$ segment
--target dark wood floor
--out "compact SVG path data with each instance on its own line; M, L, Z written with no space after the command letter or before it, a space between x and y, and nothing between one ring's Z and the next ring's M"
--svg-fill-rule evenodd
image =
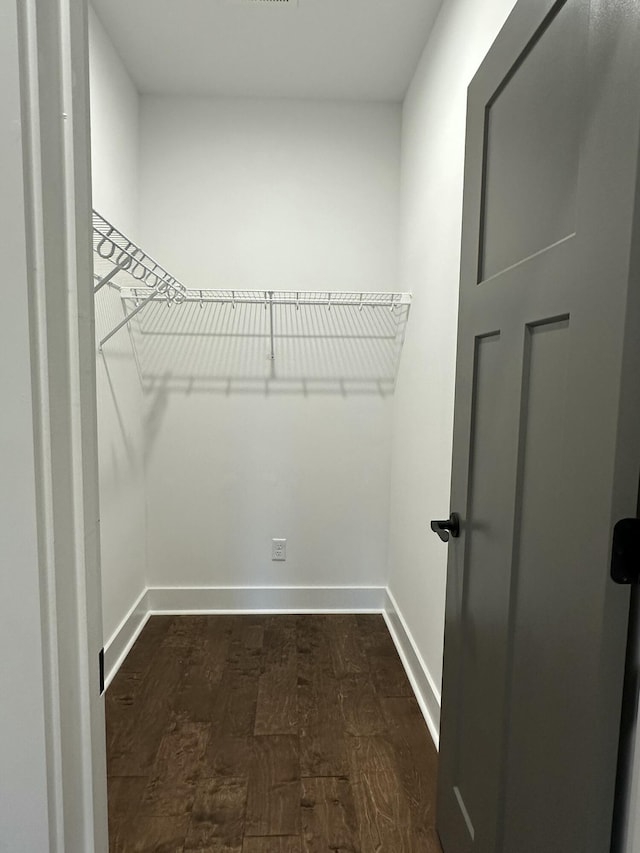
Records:
M437 755L382 617L341 615L305 616L152 617L106 693L110 848L111 852L195 853L442 853L433 825Z

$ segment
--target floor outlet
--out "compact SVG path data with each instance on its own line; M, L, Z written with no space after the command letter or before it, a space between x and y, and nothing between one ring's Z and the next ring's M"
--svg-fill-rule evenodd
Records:
M272 561L286 561L286 547L287 539L272 539Z

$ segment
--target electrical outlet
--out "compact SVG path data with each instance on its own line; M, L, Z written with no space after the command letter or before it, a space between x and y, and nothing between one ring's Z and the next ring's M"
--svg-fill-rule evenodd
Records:
M273 538L272 541L272 561L286 561L286 547L287 539L277 539Z

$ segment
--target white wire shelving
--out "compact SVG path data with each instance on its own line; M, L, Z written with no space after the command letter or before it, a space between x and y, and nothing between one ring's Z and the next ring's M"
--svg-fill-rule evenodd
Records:
M227 305L234 309L246 305L256 305L263 306L268 315L269 322L270 358L275 360L274 306L291 306L298 310L310 306L320 306L329 311L344 308L355 308L361 311L365 308L380 308L394 311L411 304L411 297L409 293L387 292L313 291L234 290L188 289L181 296L180 303L190 303ZM143 307L145 298L149 301L164 301L163 294L154 293L149 300L146 290L136 287L122 288L121 295L124 300L132 300L135 306L129 317Z
M300 339L332 342L333 351L326 356L335 356L337 341L343 341L344 361L350 352L362 362L372 361L371 353L355 353L354 346L385 346L393 356L386 357L389 364L399 357L412 299L409 293L369 291L238 289L191 289L186 287L148 254L94 210L93 217L94 291L97 295L106 285L118 291L123 311L122 318L114 317L99 341L100 350L120 330L137 318L135 326L139 347L150 346L150 337L158 341L153 351L155 365L159 362L160 350L171 337L234 339L264 339L268 350L264 355L273 364L278 356L286 370L295 357L318 362L319 355L309 342L303 346ZM228 345L216 355L229 358ZM168 312L157 313L160 304L167 305ZM140 320L149 313L149 322ZM275 372L272 366L270 376L274 378Z
M110 284L122 289L114 280L120 273L126 273L136 283L145 284L143 300L100 341L100 348L123 327L153 299L160 298L170 303L179 304L184 300L187 289L154 259L94 210L92 216L93 246L95 260L94 267L94 294L98 293L103 287Z

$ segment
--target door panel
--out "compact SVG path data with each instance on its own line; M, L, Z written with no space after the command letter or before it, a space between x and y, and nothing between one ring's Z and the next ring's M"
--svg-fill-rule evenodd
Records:
M471 839L475 834L477 816L490 812L489 805L497 795L497 789L488 785L473 769L477 761L488 769L488 776L496 774L495 757L489 746L499 732L486 730L501 725L501 719L496 716L496 700L502 692L505 661L505 637L495 634L496 614L503 612L508 594L508 544L492 526L508 509L508 483L503 480L511 475L501 467L501 448L508 435L508 424L494 417L495 411L504 411L509 391L509 374L505 369L504 340L498 332L476 338L475 355L469 501L466 517L474 520L466 532L466 550L463 579L462 615L464 655L461 659L459 706L476 709L477 713L465 714L461 720L454 792ZM468 568L477 564L488 567L482 575L471 573ZM500 481L502 488L494 489L496 481Z
M576 195L585 80L584 69L588 7L583 3L566 3L534 37L517 64L509 73L486 108L486 137L480 281L487 279L575 232Z
M573 633L582 623L575 609L580 607L580 596L576 594L576 577L566 570L567 556L562 540L567 506L566 442L571 440L568 413L568 363L571 329L569 319L531 326L526 331L525 370L521 424L521 473L512 576L514 621L512 625L507 753L505 817L505 849L515 849L515 834L520 853L582 849L575 833L582 832L580 797L574 797L580 813L565 821L568 801L557 793L576 783L576 761L566 762L567 752L576 753L580 761L581 705L587 683L568 693L565 685L579 682L583 641ZM547 826L567 827L569 838L556 831L550 838ZM539 734L544 732L544 745L541 749Z
M629 593L608 578L611 526L622 515L634 515L640 456L640 389L628 365L640 363L640 304L631 285L631 261L640 250L634 239L640 130L640 8L633 4L575 0L520 0L469 89L451 510L462 514L461 536L449 544L438 811L438 827L446 853L605 853L609 849Z

